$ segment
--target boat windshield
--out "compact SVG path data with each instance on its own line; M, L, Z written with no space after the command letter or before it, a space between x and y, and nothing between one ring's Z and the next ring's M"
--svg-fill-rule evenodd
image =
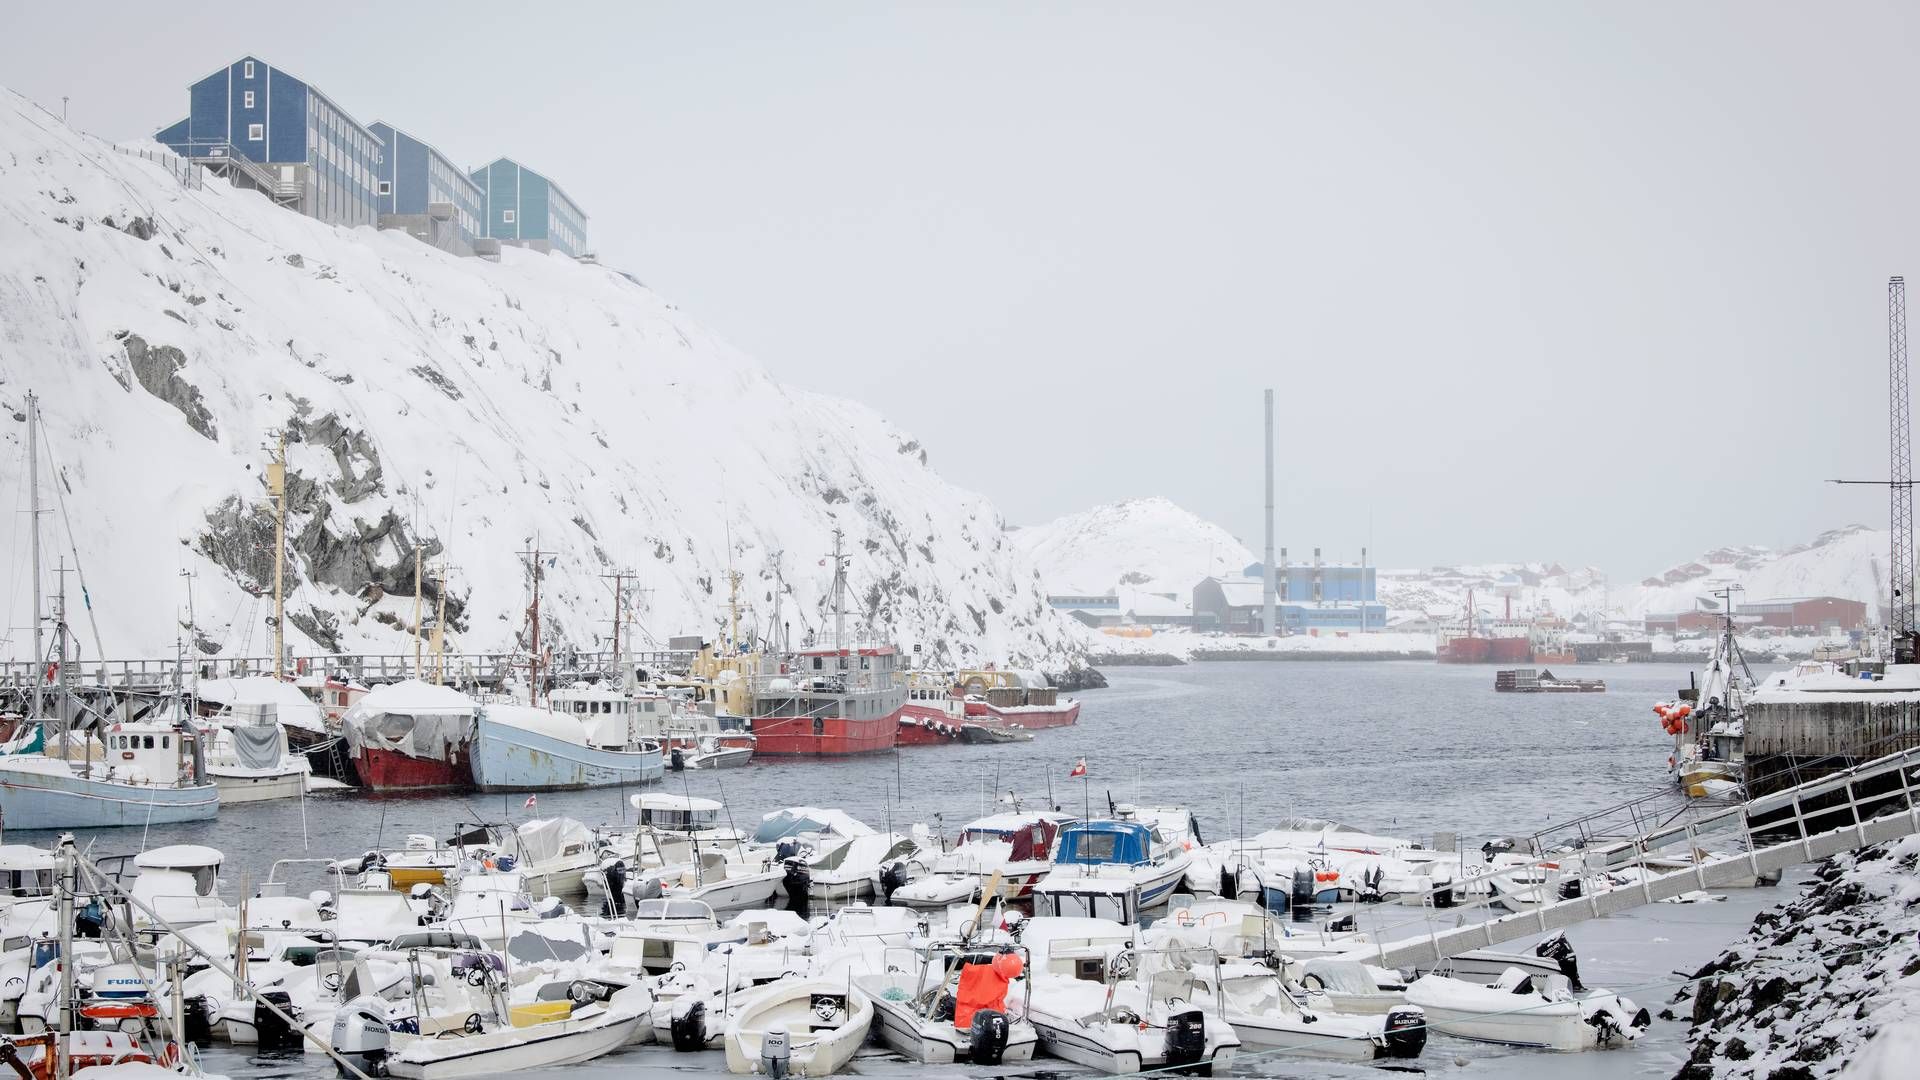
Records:
M753 835L753 842L761 844L771 844L788 837L809 833L824 833L832 831L830 825L808 817L781 812L763 821Z
M1305 975L1317 976L1326 989L1338 993L1354 995L1371 995L1379 993L1377 985L1358 962L1326 959L1317 959L1307 963Z

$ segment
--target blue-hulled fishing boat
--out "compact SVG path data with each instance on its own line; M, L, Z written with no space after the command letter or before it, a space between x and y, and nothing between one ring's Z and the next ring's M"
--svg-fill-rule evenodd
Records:
M607 711L579 715L522 705L489 703L476 710L471 752L473 780L482 792L534 791L636 786L660 781L665 767L660 742L632 737L628 716L612 707L625 700L609 692Z

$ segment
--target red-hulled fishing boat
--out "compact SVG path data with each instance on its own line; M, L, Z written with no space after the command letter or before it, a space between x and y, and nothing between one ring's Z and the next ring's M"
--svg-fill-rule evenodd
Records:
M410 680L371 690L349 709L341 721L353 768L364 786L377 791L463 789L473 787L470 758L475 703L456 689Z

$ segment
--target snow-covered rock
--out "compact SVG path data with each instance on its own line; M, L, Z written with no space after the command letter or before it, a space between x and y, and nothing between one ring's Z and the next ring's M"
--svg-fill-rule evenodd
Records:
M529 577L518 551L544 549L544 617L560 642L592 647L611 632L611 571L631 568L637 620L651 635L716 632L724 618L729 566L742 574L747 626L770 630L776 602L796 644L810 631L831 634L828 555L838 526L851 550L849 627L948 657L1063 668L1084 648L1053 611L989 501L941 480L912 438L860 404L786 387L656 294L615 270L511 248L497 262L456 258L395 232L327 227L216 180L185 188L164 168L78 133L11 91L0 93L0 486L9 510L24 507L24 395L39 392L60 503L45 520L49 558L79 559L98 632L74 619L88 655L169 655L187 602L179 571L192 572L196 622L209 649L256 657L268 652L273 530L262 479L269 446L282 431L289 440L290 647L300 650L404 651L412 617L414 546L452 565L451 610L457 649L504 650L517 642ZM25 530L11 514L0 555L14 572L5 596L25 608ZM25 656L28 635L0 639L0 655Z
M1678 1076L1711 1075L1717 1080L1808 1079L1835 1075L1868 1078L1914 1075L1915 1028L1920 1027L1920 876L1920 836L1841 855L1820 865L1816 878L1796 900L1758 915L1746 938L1709 963L1676 998L1676 1005L1691 1009L1693 1058Z

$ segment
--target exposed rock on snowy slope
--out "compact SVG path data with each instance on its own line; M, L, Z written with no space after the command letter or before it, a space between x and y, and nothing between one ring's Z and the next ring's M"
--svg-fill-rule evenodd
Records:
M1874 614L1886 603L1887 562L1892 543L1889 531L1854 525L1826 531L1809 543L1776 554L1764 548L1721 549L1680 564L1624 593L1630 617L1689 611L1729 584L1738 583L1744 591L1734 602L1791 597L1830 596L1863 601Z
M1122 501L1071 514L1042 525L1021 528L1012 534L1015 543L1038 570L1049 592L1056 594L1104 594L1112 590L1131 589L1187 595L1204 577L1239 573L1257 557L1225 530L1161 497Z
M837 525L851 550L849 625L945 657L1066 667L1081 651L1010 544L993 506L934 475L909 437L861 405L787 388L656 295L608 269L510 248L499 263L453 257L396 233L326 227L217 182L186 190L163 169L72 131L12 92L0 91L0 404L6 416L0 494L24 506L23 398L38 390L60 495L108 656L160 656L172 651L187 593L176 573L192 571L196 621L210 645L245 656L267 652L273 529L261 478L269 444L284 431L289 459L290 637L294 649L401 651L413 617L414 548L452 565L452 622L466 650L513 648L520 630L528 576L516 552L537 543L546 553L544 618L562 642L591 647L609 634L612 591L600 575L631 568L638 621L653 634L715 633L723 620L729 565L742 573L747 625L768 632L777 608L797 644L810 632L831 633L826 557ZM25 566L25 528L9 524L4 555L12 568ZM70 556L57 513L49 517L49 553ZM0 653L24 657L27 637L15 632ZM22 568L5 595L26 595Z
M1701 981L1678 994L1675 1005L1691 1008L1693 1055L1674 1080L1710 1075L1719 1080L1805 1080L1833 1075L1855 1061L1848 1077L1910 1076L1913 1059L1899 1060L1897 1045L1920 1046L1920 879L1920 837L1837 856L1820 866L1816 878L1798 899L1758 915L1746 937L1694 975Z

